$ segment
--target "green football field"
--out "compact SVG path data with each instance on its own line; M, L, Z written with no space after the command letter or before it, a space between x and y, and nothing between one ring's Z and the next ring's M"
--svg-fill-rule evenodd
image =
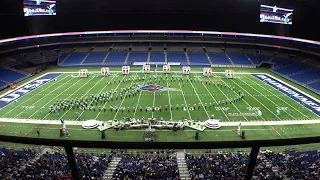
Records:
M35 123L39 120L56 120L75 121L79 113L82 120L89 120L93 119L102 121L132 117L139 119L153 117L159 119L179 121L183 119L190 119L198 121L204 121L212 117L223 122L247 122L320 120L319 116L284 94L248 73L237 73L233 79L225 79L223 73L215 73L210 77L205 77L200 73L193 73L188 76L179 72L167 74L157 73L143 74L138 71L126 75L113 71L110 76L102 77L90 76L86 78L72 77L79 76L77 72L64 73L58 77L56 81L51 81L19 98L18 102L14 102L0 109L0 119L13 118L18 119L37 120L33 123L24 123L0 122L0 134L30 137L37 137L36 129L40 130L42 138L59 138L60 125ZM261 139L273 139L315 136L319 135L320 125L316 124L291 125L289 122L288 125L269 125L243 126L242 130L246 130L246 139L250 140ZM217 141L242 140L233 132L234 126L223 126L218 130L206 130L200 134L200 141ZM187 128L183 131L173 132L169 130L157 130L156 135L156 141L194 141L194 130ZM126 141L143 141L144 129L132 129L124 131L107 130L107 140ZM101 135L97 129L87 130L78 125L68 125L68 129L71 135L68 139L91 140L99 140ZM55 106L58 100L63 101L79 100L85 98L92 110L76 108L60 109L59 113L49 111L49 106ZM96 102L90 97L117 91L118 97L108 101L99 100ZM120 92L134 84L143 89L134 95L120 97ZM244 97L235 102L240 93L244 93ZM252 115L261 110L262 116ZM158 86L162 89L158 93L154 86ZM58 69L58 71L69 71L64 69ZM118 111L114 109L124 109Z

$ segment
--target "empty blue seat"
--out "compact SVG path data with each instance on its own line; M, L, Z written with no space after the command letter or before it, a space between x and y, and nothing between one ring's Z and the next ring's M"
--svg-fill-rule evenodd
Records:
M230 65L231 63L230 61L224 53L208 53L208 57L209 56L212 63L215 64Z
M127 54L127 52L126 52L120 51L122 52L110 52L105 62L105 64L124 64Z
M7 86L9 84L7 82L0 80L0 88L4 86Z
M204 52L188 52L189 62L192 64L210 64L210 63L207 56Z
M148 56L148 52L130 52L130 54L127 61L128 63L139 62L147 62Z
M308 85L310 87L320 91L320 81L316 81L318 82L314 82Z
M74 53L72 54L65 60L63 64L68 64L77 65L81 63L84 59L88 53Z
M187 60L185 55L184 52L180 51L180 52L178 51L174 52L168 51L167 54L167 61L170 62L176 62L187 63Z
M8 82L13 82L22 78L26 77L26 75L19 72L14 71L9 69L0 68L0 79Z
M291 78L292 78L302 83L306 83L307 82L315 79L319 79L320 77L320 68L314 68L316 69L299 74L291 76Z
M227 53L233 62L234 64L245 65L253 65L244 54L240 53Z
M259 55L255 56L257 55L251 54L247 54L247 55L253 63L257 65L261 64L261 62L269 62L271 58L271 56Z
M107 54L108 53L90 53L86 59L83 63L84 64L101 64Z
M164 62L165 60L165 55L163 51L152 51L151 54L149 63L150 62Z

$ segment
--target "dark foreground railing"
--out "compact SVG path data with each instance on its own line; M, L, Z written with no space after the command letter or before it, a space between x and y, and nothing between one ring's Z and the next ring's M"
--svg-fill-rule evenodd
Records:
M250 180L252 177L253 171L256 164L257 156L259 152L260 147L281 146L302 144L319 143L320 141L320 136L315 137L297 138L286 139L272 140L254 140L232 141L210 142L145 142L132 142L110 141L92 141L72 140L50 139L31 138L27 137L8 136L4 136L0 135L0 141L7 142L27 144L41 145L54 146L63 146L65 149L71 170L73 179L77 180L82 178L80 178L78 170L73 151L73 147L92 148L99 148L122 149L211 149L234 148L251 148L251 152L247 167L245 180Z

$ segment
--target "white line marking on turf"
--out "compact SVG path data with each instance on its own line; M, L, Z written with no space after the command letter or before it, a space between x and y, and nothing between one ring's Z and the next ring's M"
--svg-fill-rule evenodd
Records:
M242 121L242 126L257 126L276 125L293 125L312 124L320 124L320 120L318 119L315 119L311 120L289 120L283 121L285 120L279 121L253 121L247 122L249 121L243 122ZM61 124L60 120L51 120L31 119L24 119L4 118L0 118L0 122L16 123L33 124L52 124L61 125ZM83 122L79 121L67 120L69 121L65 121L65 124L68 125L82 125ZM221 122L222 127L225 126L237 126L239 123L239 121L235 121L237 122Z
M99 81L94 84L87 92L86 90L86 93L81 96L80 99L84 97L86 95L98 84L100 84L98 83L104 79L106 78L104 77L102 77ZM69 112L71 108L70 108L58 119L61 119ZM103 89L108 85L104 86L100 92L100 94L103 90ZM90 106L92 104L93 100L90 102ZM82 111L81 114L82 115L85 111ZM112 78L113 79L115 76ZM71 96L73 95L72 93Z
M260 94L263 95L262 93L254 88L250 85L246 83L246 82L241 79L239 80L243 82L246 84L254 90ZM262 96L267 99L276 106L279 106L272 101L272 100L265 96ZM285 113L287 113L291 118L295 119L291 114L285 111Z
M66 98L69 98L70 97L85 86L89 81L88 81L85 83L76 90L70 95ZM56 99L54 98L53 97L50 101L45 104L46 105L50 103ZM49 112L46 116L42 118L43 120L52 113ZM71 88L69 87L74 87L72 85L70 86L62 92L62 93L67 90ZM90 80L94 78L93 76ZM32 118L30 117L34 115L32 115L28 118ZM79 81L82 79L77 80ZM58 97L57 95L56 97Z
M135 117L137 110L139 103L140 105L140 100L142 92L142 90L140 90L139 96L137 102L133 116L134 117ZM145 83L145 82L147 74L145 74L145 78L143 82L144 85Z
M124 101L126 98L126 96L124 96L122 101L121 102L120 106L118 107L122 107L122 105ZM111 120L114 120L116 118L119 111L120 110L118 110L115 115L113 119ZM131 86L136 78L135 76L134 77L130 85ZM135 74L136 76L138 73L138 72ZM139 70L139 72L140 72L140 71ZM119 82L119 84L120 84L120 83Z
M243 88L236 83L236 81L232 80L236 85L245 91L245 92L251 96L258 102L263 106L269 111L273 114L275 115L273 112L262 103L249 93ZM284 138L277 130L276 132L283 140ZM270 125L273 129L274 129L272 125ZM260 117L264 119L262 116ZM281 120L280 117L279 120Z
M3 117L7 114L11 112L17 108L18 107L22 107L21 105L25 104L27 102L32 99L35 95L39 94L44 91L50 88L56 84L54 83L51 84L51 85L43 89L40 89L42 90L38 93L34 95L31 95L31 91L30 93L24 94L24 96L21 96L21 98L26 96L27 97L29 98L27 100L23 100L23 102L18 104L10 110L1 116L2 117ZM53 91L60 87L61 86L57 86ZM60 81L68 77L68 76L65 77L60 80ZM49 82L45 83L48 84L49 84ZM4 106L6 107L9 105ZM38 87L39 88L42 86ZM0 111L2 110L1 108ZM33 82L32 80L31 82ZM26 95L28 94L28 96ZM47 95L49 95L48 93Z
M243 98L241 101L245 102L248 106L249 107L253 107ZM224 81L220 78L221 82L223 82L224 84L228 84L224 82L226 81ZM237 94L234 90L233 93L237 95ZM260 117L264 120L265 120L262 116Z
M169 91L167 91L168 93L168 97L170 109L168 110L170 110L170 114L171 118L170 120L174 120L173 119L172 111L171 108L172 110L171 99ZM169 87L169 84L167 79L167 87Z
M296 109L296 108L291 105L289 104L291 103L288 103L281 98L280 98L277 96L272 92L267 89L258 83L257 83L254 81L253 81L255 84L261 87L267 91L271 94L272 94L286 104L298 112L305 117L308 118L308 116L307 116L300 111ZM273 88L274 89L273 87L268 84L268 86ZM247 79L249 79L250 81L250 79L248 76ZM245 76L243 77L247 78ZM295 99L294 101L296 102Z
M98 112L98 113L94 119L97 120L97 119L101 113L103 111ZM121 83L118 83L118 84L114 90L115 92L117 90ZM120 82L122 82L127 76L126 74L121 80ZM103 107L106 106L107 102L108 101L106 101L103 106ZM125 99L125 95L123 98ZM114 75L114 77L115 77L115 76ZM113 78L112 77L112 79L113 79ZM111 82L111 81L110 80L110 82ZM119 112L119 109L118 110Z
M153 92L153 102L152 109L154 107L155 103L155 92ZM154 111L152 111L152 118L154 118Z
M189 82L193 88L195 93L197 96L199 100L202 105L203 108L209 119L210 119L210 117L208 113L201 100L197 92L196 91L196 90L191 82L189 77L187 77Z
M201 82L201 83L206 89L210 95L217 105L218 105L217 101L216 100L206 86ZM221 110L227 119L230 121L229 117L228 117L224 111L225 110ZM223 93L221 94L224 94L225 98L226 96L228 100L229 99L221 90L218 86L219 91ZM238 108L233 104L235 103L232 103L234 107L238 110L239 113L241 113ZM213 82L209 77L208 77L211 82ZM243 117L247 120L247 119L244 115ZM200 79L198 76L199 80L200 80Z
M48 96L46 95L44 96L36 101L37 102L32 103L31 106L34 106L40 101L46 97ZM34 110L36 111L27 118L28 119L32 117L32 116L38 112L40 111L36 110ZM63 87L63 84L59 86L52 91L55 91L59 89L59 88ZM19 116L20 114L24 112L24 110L20 110L22 111L15 116L13 117L15 118ZM65 90L60 93L62 93L66 91L68 89L65 89ZM41 107L41 108L45 106L46 105L48 104L46 104ZM71 80L71 79L67 81L65 82L67 82Z
M183 97L186 107L187 105L187 104L183 91L179 80L178 82L181 90L182 96ZM187 108L188 116L189 114L189 119L192 120L192 119L189 108ZM181 108L182 108L182 107L181 106Z

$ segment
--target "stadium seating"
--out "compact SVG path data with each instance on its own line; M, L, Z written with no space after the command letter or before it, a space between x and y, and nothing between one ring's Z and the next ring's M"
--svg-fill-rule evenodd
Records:
M17 177L22 173L18 171L20 170L19 169L25 165L28 161L35 158L36 154L36 152L29 150L24 150L20 151L16 150L11 150L4 148L0 148L0 154L1 152L0 161L0 178L2 179L6 179L6 177L15 179L19 179Z
M233 52L231 53L227 53L228 55L234 63L234 64L243 65L253 65L243 53L237 53Z
M231 65L231 62L230 61L224 53L214 52L210 52L212 53L208 53L208 57L209 56L212 63L215 64L230 65Z
M8 86L8 82L7 82L0 80L0 89L4 88L4 87Z
M116 65L120 65L124 64L127 54L127 52L123 51L116 52L112 51L113 52L110 52L105 62L105 64Z
M204 52L190 52L186 53L188 54L190 64L210 64L209 60L208 59L208 58Z
M165 55L163 51L151 51L151 54L149 62L164 62L165 60Z
M320 77L320 68L315 68L315 69L308 71L298 74L291 76L291 78L299 82L303 83L307 83L307 82L315 79L319 79Z
M290 152L275 153L268 150L266 151L261 151L258 157L257 162L252 179L256 180L265 179L319 179L320 177L319 173L320 167L320 151L294 152ZM246 168L248 162L249 154L240 152L221 153L213 154L210 151L208 154L197 156L187 154L186 157L187 166L190 172L191 179L195 180L224 179L244 179Z
M10 83L26 77L27 75L16 71L4 68L0 68L0 80L5 81Z
M309 84L308 85L308 86L317 90L320 91L320 80Z
M171 157L167 156L162 157L155 155L151 155L147 156L124 156L117 166L114 173L113 178L116 179L144 179L165 180L175 180L179 178L178 167L176 158Z
M293 64L288 64L285 66L279 67L279 69L277 69L277 73L278 72L284 75L288 75L299 72L312 68L310 66L302 64L303 63L291 63Z
M167 61L170 62L176 62L187 63L187 60L185 55L184 52L172 51L167 51Z
M102 52L100 53L90 53L86 59L83 63L84 64L100 64L102 63L104 59L107 54L108 53L104 53Z
M274 63L273 67L276 68L277 68L283 65L291 63L290 62L290 60L288 59L276 57L274 57L271 61L271 63Z
M81 63L87 55L89 53L80 52L82 53L78 52L80 53L73 53L68 57L67 58L63 63L63 64L70 65L77 65ZM62 60L63 62L63 59Z
M271 60L272 56L261 55L247 54L247 55L254 64L258 65L262 63L263 62L269 62Z
M127 61L127 63L140 62L147 62L148 56L148 52L135 52L131 51Z
M24 161L25 169L17 171L10 175L13 179L72 179L71 175L71 171L67 161L67 155L59 153L55 153L48 153L44 154L39 157L34 161L27 161L29 162ZM108 166L112 159L112 156L100 155L102 156L96 156L92 154L84 153L75 153L76 162L78 166L81 179L102 179L104 172L107 170Z

